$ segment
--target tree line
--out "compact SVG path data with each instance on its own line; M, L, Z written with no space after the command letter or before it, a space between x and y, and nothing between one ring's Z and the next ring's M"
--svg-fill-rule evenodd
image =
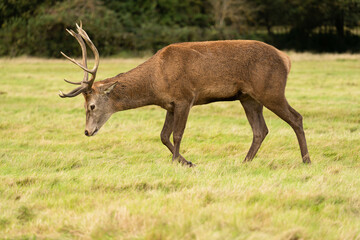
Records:
M272 44L281 49L290 49L300 51L331 52L360 52L360 0L135 0L2 0L0 4L0 56L13 56L24 55L54 57L60 57L59 50L81 55L77 42L64 32L66 28L74 28L74 23L82 21L86 30L99 50L102 56L118 54L140 54L146 52L154 52L166 45L177 42L231 39L256 39Z

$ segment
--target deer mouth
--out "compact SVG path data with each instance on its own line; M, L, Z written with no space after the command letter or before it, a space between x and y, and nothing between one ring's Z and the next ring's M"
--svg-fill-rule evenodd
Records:
M95 136L98 132L99 129L97 127L95 130L91 135L91 136Z
M97 133L99 129L97 128L91 133L90 134L88 130L85 130L85 135L89 137L96 135L96 133Z

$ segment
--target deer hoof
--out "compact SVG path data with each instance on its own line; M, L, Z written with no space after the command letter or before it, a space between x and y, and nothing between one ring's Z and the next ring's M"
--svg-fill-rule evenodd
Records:
M248 163L252 161L252 159L246 158L245 158L242 163L244 164Z
M173 157L172 162L175 163L173 162L178 162L180 163L184 166L193 167L197 166L191 162L186 160L184 157L180 156L180 157L174 159Z
M302 161L303 159L303 163L307 164L311 164L311 161L308 152L304 157L303 155Z
M196 167L196 164L194 164L191 162L187 162L186 165L191 168L192 167Z
M181 162L182 165L190 167L195 167L196 165L191 162L186 160L187 159L181 158L179 162Z

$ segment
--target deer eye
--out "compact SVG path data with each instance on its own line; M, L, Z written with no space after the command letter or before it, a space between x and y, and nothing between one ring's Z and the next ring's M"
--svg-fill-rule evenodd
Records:
M90 109L93 110L95 109L95 105L93 103L91 106L90 104Z

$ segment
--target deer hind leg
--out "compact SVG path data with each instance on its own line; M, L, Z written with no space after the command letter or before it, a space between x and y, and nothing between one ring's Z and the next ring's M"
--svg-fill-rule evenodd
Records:
M253 140L250 148L244 160L244 162L250 161L253 159L261 145L261 144L265 138L268 133L268 129L265 122L263 115L263 105L259 103L255 100L249 96L248 97L241 99L240 100L241 103L245 111L248 120L251 126L253 133Z
M295 110L289 105L285 97L281 97L280 100L276 101L265 101L263 105L269 109L286 122L292 127L297 137L301 152L303 162L306 163L311 163L308 151L305 135L303 128L302 116Z

